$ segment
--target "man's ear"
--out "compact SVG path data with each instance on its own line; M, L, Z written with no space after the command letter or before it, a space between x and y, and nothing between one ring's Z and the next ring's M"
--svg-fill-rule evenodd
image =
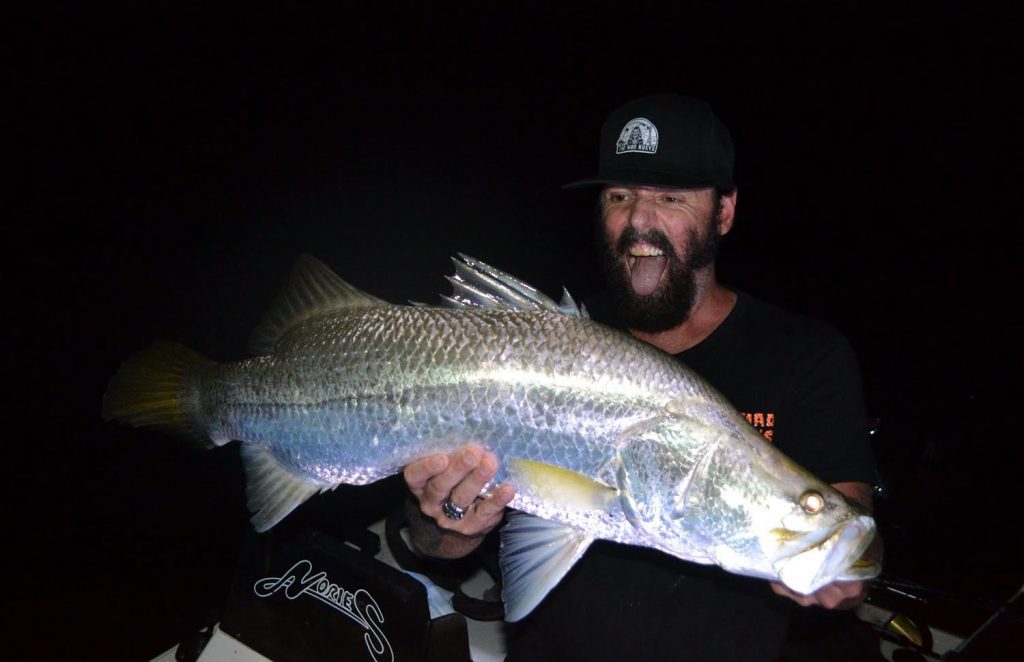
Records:
M738 190L734 187L731 192L721 197L718 223L719 235L725 235L732 229L736 209Z

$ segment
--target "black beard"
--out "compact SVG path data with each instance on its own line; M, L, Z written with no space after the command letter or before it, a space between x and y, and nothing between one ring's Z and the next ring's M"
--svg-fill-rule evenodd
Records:
M652 333L671 329L686 320L692 311L696 294L696 272L712 264L716 259L721 235L717 232L717 204L709 216L703 234L695 229L689 231L687 253L681 260L664 234L653 230L642 234L630 227L625 230L614 245L609 237L602 237L602 266L617 319L629 329ZM646 242L662 251L667 260L667 277L664 284L649 295L640 296L633 290L626 262L629 247L638 242Z

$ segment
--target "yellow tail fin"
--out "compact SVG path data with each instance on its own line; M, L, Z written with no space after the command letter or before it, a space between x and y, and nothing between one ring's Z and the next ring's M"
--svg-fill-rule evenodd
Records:
M189 377L199 367L209 362L204 356L180 344L174 343L158 343L134 355L125 361L111 380L103 399L102 416L107 421L115 420L139 427L146 427L188 438L208 447L213 445L204 431L198 428L192 400L188 397Z

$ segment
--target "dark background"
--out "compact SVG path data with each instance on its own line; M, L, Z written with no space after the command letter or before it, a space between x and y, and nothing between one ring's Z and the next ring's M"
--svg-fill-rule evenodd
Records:
M145 660L172 646L223 603L246 526L242 471L234 445L201 454L160 435L103 423L98 414L106 382L126 356L160 338L179 340L219 360L243 359L248 335L300 252L315 254L355 285L387 300L436 302L455 251L479 257L557 295L563 285L582 297L599 287L591 254L591 196L558 188L595 170L599 126L612 107L639 94L674 90L707 98L732 130L737 147L738 221L719 258L722 280L777 303L831 321L850 338L861 360L869 409L880 421L878 450L888 496L878 504L893 575L953 594L953 601L932 599L929 619L967 633L991 612L966 603L1005 601L1022 582L1018 505L1021 337L1017 186L1020 179L1019 37L1009 32L1019 15L972 3L969 11L951 7L785 2L759 10L731 3L596 3L580 8L466 12L453 3L357 12L139 12L127 4L85 15L65 11L15 20L17 61L14 138L17 189L28 192L31 214L8 216L7 420L15 424L6 439L8 572L3 646L15 655Z

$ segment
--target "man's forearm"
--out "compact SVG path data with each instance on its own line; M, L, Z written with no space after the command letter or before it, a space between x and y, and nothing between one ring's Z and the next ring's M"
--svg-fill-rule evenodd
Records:
M411 540L414 550L422 555L442 559L455 559L464 557L473 552L482 542L485 536L468 536L441 528L434 521L423 514L414 500L409 499L406 503L406 510Z

